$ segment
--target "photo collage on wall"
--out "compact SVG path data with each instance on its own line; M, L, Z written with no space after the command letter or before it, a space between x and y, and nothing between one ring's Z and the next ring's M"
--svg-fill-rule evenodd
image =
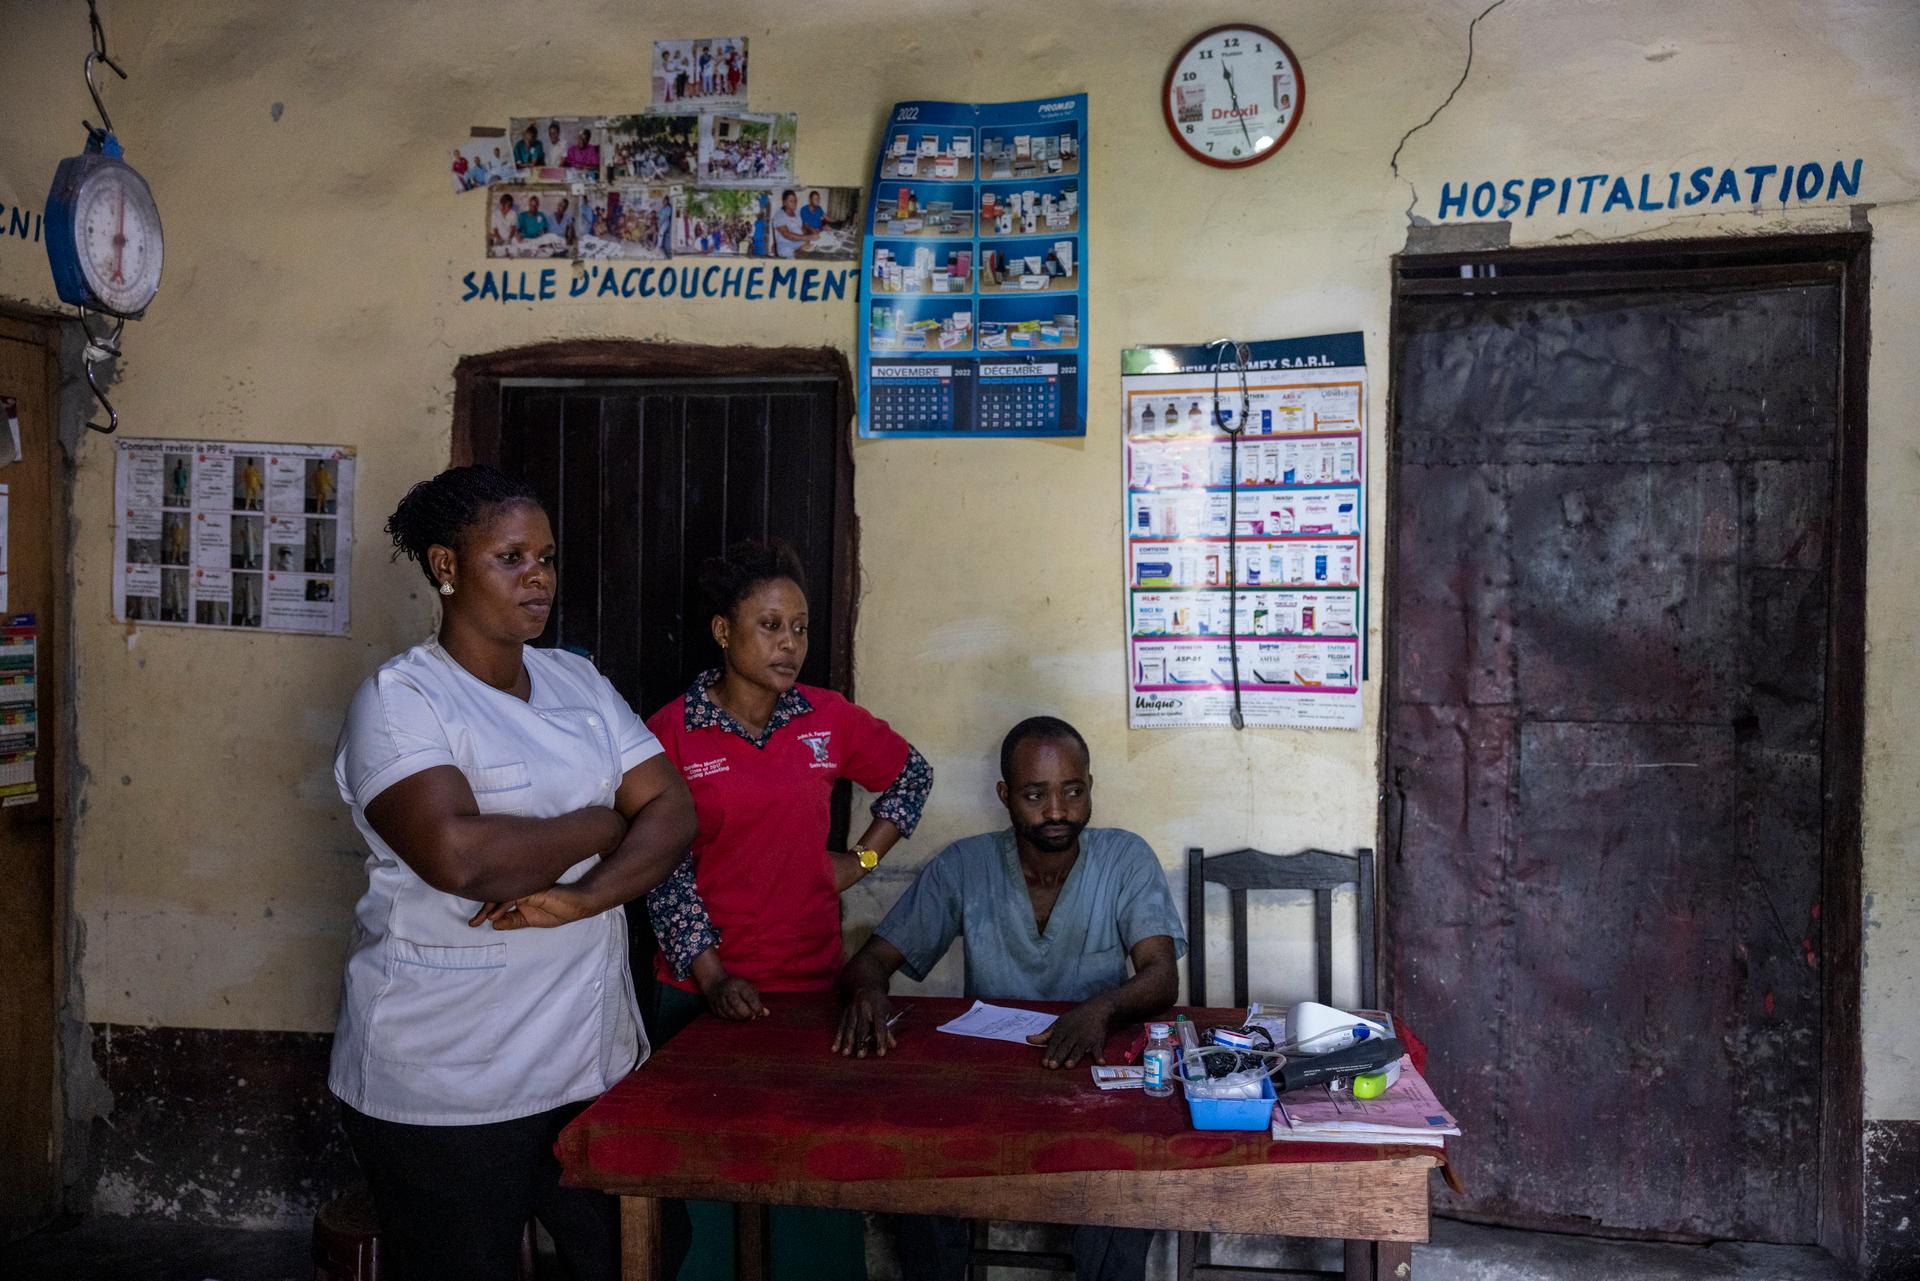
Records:
M335 635L347 635L355 453L348 447L180 440L119 439L117 444L114 616L119 621Z
M486 255L506 259L670 259L677 256L857 261L861 242L860 188L805 185L796 168L798 121L794 113L749 111L748 41L744 36L654 41L648 110L632 114L513 117L505 130L481 130L451 153L454 191L484 191Z

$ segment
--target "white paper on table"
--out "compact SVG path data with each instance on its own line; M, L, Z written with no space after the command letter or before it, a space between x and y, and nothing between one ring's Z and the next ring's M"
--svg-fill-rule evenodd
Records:
M936 1030L953 1034L1025 1044L1028 1036L1048 1030L1056 1020L1056 1015L1008 1007L993 1006L977 1000L969 1010Z

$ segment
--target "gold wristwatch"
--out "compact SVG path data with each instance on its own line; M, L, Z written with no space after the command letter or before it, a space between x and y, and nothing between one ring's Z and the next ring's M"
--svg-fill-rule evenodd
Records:
M870 848L856 846L848 851L857 859L859 865L863 871L870 872L876 867L881 857L879 852Z

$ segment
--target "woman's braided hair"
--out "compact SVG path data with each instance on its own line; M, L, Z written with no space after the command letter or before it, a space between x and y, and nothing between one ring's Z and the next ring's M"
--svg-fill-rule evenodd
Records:
M804 568L797 552L786 541L776 540L766 544L745 539L729 546L724 555L707 559L702 566L699 582L714 614L732 617L736 606L763 583L783 578L793 581L805 595L807 588Z
M394 544L393 560L403 555L417 562L430 582L437 583L427 557L428 548L435 545L457 548L466 532L501 506L522 502L541 505L531 485L484 464L451 468L410 488L384 526Z

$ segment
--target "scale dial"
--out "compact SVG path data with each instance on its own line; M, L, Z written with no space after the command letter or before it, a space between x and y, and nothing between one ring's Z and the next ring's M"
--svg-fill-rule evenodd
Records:
M79 268L87 287L101 303L100 310L132 318L142 313L157 293L163 262L163 236L157 205L145 181L134 170L117 161L105 160L95 165L80 179L74 201L74 241Z
M1163 86L1163 108L1168 131L1187 153L1206 164L1229 169L1245 168L1270 158L1288 141L1299 121L1303 107L1304 83L1299 62L1283 41L1266 29L1245 24L1228 24L1196 35L1173 59Z

